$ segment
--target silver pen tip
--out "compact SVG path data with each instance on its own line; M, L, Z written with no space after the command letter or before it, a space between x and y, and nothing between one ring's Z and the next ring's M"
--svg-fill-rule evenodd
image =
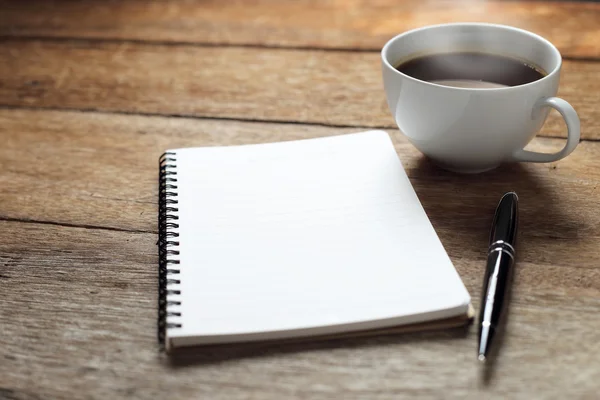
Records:
M485 355L481 354L478 356L478 360L482 362L484 362L486 359Z

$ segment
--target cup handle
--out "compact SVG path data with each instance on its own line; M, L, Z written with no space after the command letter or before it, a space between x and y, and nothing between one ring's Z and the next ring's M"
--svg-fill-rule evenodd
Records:
M534 108L534 112L543 107L551 107L558 111L562 116L567 126L567 141L563 149L555 153L544 153L528 151L523 149L519 150L513 153L513 160L521 162L536 162L540 163L557 161L569 155L576 147L580 140L580 121L574 108L567 102L561 98L553 97L549 97L539 101Z

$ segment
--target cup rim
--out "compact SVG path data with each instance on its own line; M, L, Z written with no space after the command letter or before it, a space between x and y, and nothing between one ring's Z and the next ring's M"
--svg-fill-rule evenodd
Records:
M448 90L467 91L484 91L488 92L499 91L516 90L534 85L552 78L556 74L560 71L563 62L561 54L554 44L547 39L537 34L527 30L508 25L500 24L477 22L453 22L446 23L427 25L405 31L391 38L386 42L381 51L382 62L388 68L400 76L416 83L432 87L443 88ZM544 77L535 81L515 86L510 86L495 88L468 88L442 85L418 79L401 72L391 65L388 59L388 54L389 49L394 42L401 38L417 32L442 27L448 27L450 26L472 26L496 28L517 32L524 34L547 45L550 49L557 57L558 61L556 66Z

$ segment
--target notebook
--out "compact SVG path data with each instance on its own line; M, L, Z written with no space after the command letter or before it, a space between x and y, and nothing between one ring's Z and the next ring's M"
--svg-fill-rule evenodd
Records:
M373 130L334 136L260 144L170 149L159 159L159 299L158 338L167 351L185 346L371 334L379 332L416 330L465 324L472 316L469 294L430 222L399 159L389 135L385 131Z

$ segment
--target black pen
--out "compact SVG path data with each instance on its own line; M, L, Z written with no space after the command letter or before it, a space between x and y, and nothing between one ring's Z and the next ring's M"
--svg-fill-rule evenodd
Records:
M487 263L483 287L479 319L479 344L478 357L479 361L485 361L490 352L491 346L501 318L505 312L506 298L510 284L515 256L515 245L517 233L518 217L518 198L515 192L509 192L502 197L497 207L490 235L490 245L488 250Z

